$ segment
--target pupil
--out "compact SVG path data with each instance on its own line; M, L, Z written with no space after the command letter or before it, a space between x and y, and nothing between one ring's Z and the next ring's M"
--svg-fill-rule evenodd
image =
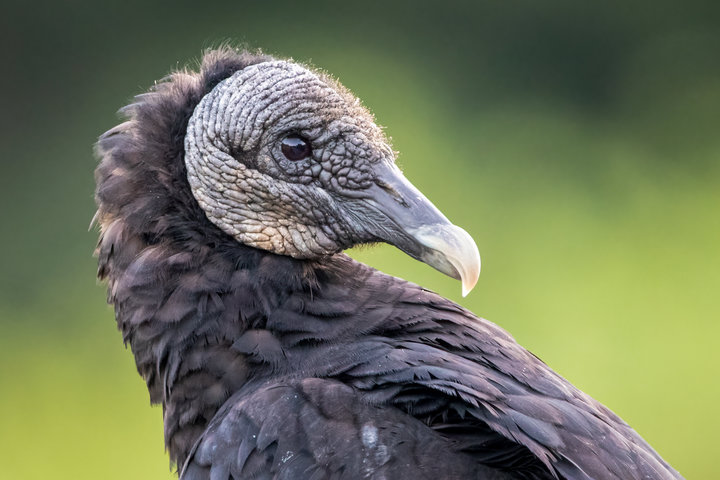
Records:
M293 161L298 161L308 157L311 152L310 144L303 138L297 135L292 135L284 138L282 141L281 148L282 152L287 159Z

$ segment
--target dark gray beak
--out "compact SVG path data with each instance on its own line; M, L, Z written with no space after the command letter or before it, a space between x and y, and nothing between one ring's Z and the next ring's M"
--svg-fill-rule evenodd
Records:
M409 255L462 282L462 296L466 296L477 283L481 267L481 261L477 246L470 235L466 231L450 222L423 194L408 181L394 163L387 162L377 166L375 184L366 191L368 195L362 202L373 211L372 217L379 220L369 227L376 238L396 246Z

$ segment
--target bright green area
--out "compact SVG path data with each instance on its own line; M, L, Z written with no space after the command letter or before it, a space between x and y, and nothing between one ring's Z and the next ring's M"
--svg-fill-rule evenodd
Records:
M343 6L336 4L233 2L203 6L196 2L161 5L56 3L13 11L2 26L11 48L3 62L2 88L0 210L0 479L172 478L164 452L160 408L150 408L147 392L114 326L112 310L104 304L104 288L95 282L92 252L97 232L86 232L93 213L92 142L117 121L112 112L173 67L220 40L234 39L313 63L333 73L362 98L391 136L404 172L448 217L474 235L483 257L483 272L475 291L462 300L458 283L386 246L351 252L357 259L440 292L502 326L564 376L621 415L687 478L717 478L720 470L716 460L720 382L720 134L719 6L711 2L673 7L663 0L635 9L620 1L581 6L576 2L497 2Z

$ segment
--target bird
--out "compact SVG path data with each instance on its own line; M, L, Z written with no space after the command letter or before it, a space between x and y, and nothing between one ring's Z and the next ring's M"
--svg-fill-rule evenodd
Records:
M108 302L114 306L116 323L155 404L162 404L165 446L181 480L262 479L677 479L682 478L642 437L613 412L571 384L519 344L505 330L432 291L374 269L342 253L354 245L387 243L461 282L464 296L476 285L481 258L470 234L452 223L401 173L387 137L361 102L329 74L301 63L250 50L224 47L206 50L196 67L173 72L119 111L124 121L100 136L96 145L95 196L100 233L96 251L99 278L107 283Z

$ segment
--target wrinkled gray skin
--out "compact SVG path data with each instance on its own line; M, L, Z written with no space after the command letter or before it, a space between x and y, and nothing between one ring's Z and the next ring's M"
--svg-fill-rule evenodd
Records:
M335 81L287 61L272 61L249 66L223 81L201 100L190 119L185 140L185 159L191 191L210 220L241 243L279 254L308 259L336 253L355 244L378 241L391 243L449 275L463 280L464 294L474 285L480 268L477 248L467 233L451 224L425 197L406 180L394 164L394 155L383 133L360 102ZM288 160L281 151L281 139L294 134L307 138L312 147L312 156L299 161Z
M365 109L340 87L295 64L276 60L248 67L222 82L200 102L190 121L186 138L186 163L192 191L212 222L244 244L299 258L309 258L335 253L351 242L356 243L375 239L347 214L336 214L341 207L335 198L339 195L369 188L374 180L373 165L380 163L391 164L394 156L382 133ZM295 162L286 159L280 149L281 138L293 133L301 135L312 143L312 157Z

